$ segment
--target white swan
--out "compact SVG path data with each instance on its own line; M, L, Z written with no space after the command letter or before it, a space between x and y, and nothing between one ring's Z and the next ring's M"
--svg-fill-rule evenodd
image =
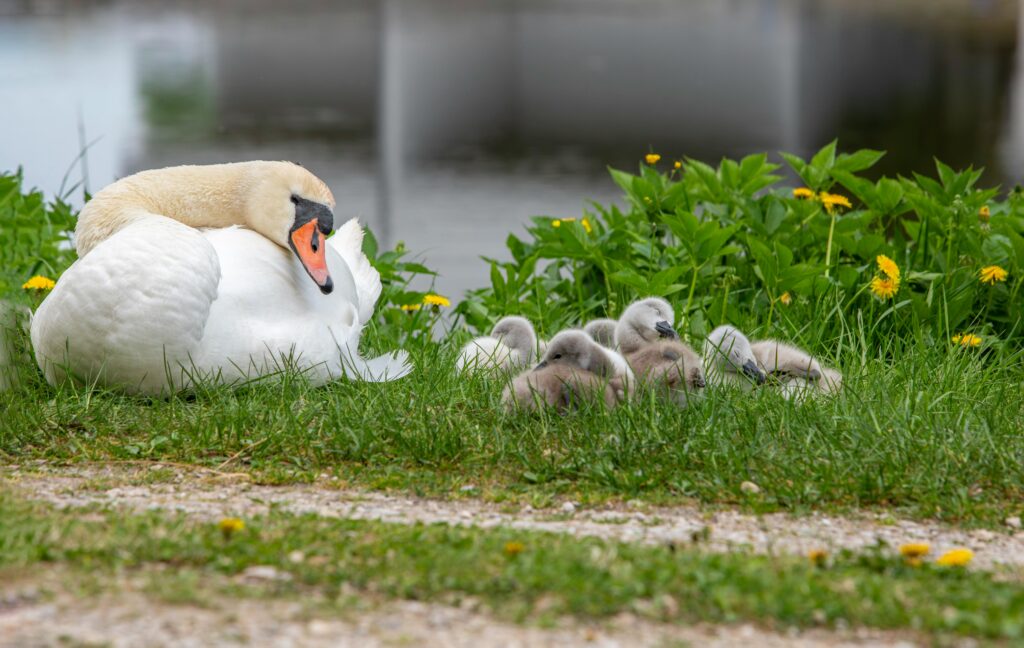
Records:
M410 371L404 351L364 361L357 352L361 328L370 318L381 288L379 276L361 251L363 232L356 220L349 220L331 240L323 238L333 229L334 196L320 179L294 163L259 161L206 166L184 166L142 172L115 182L96 194L81 212L75 234L79 259L66 271L35 314L30 333L37 361L51 385L68 375L76 381L120 388L130 393L159 394L188 387L199 379L228 384L274 372L286 364L305 372L318 385L341 376L369 380L390 380Z

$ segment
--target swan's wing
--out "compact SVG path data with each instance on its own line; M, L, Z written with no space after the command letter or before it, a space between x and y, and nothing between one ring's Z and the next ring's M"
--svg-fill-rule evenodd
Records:
M231 382L268 374L289 367L304 371L314 383L325 383L343 376L353 379L379 381L397 379L411 370L403 351L365 360L358 353L361 329L357 291L347 263L329 245L327 263L336 287L329 295L322 294L293 253L275 244L256 232L241 227L205 230L203 234L219 255L222 274L218 297L211 310L201 348L202 367L217 372L220 382Z
M187 370L203 333L212 302L216 299L220 270L216 254L198 231L170 219L153 215L126 227L92 249L67 270L38 309L32 321L31 336L37 361L52 384L68 373L77 380L124 388L128 391L155 394L181 385L183 367Z
M372 317L374 307L382 291L382 286L379 273L375 270L362 250L364 232L357 219L353 218L346 222L328 241L329 246L339 254L348 266L353 278L358 298L358 309L360 323L367 323Z

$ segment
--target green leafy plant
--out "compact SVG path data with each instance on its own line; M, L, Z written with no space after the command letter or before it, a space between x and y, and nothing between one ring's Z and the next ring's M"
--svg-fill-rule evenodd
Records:
M70 205L59 199L47 203L41 191L24 189L22 170L0 173L0 296L18 298L21 284L34 275L44 275L55 279L77 258L70 238L77 215Z
M491 286L471 292L457 310L473 328L485 329L500 316L514 311L531 318L547 331L594 317L618 315L624 304L641 295L656 294L672 299L687 333L702 337L713 323L751 322L768 330L783 317L796 325L810 317L825 323L824 337L831 339L849 333L850 318L864 321L872 335L927 333L933 341L968 331L996 340L1020 337L1024 304L1020 296L1024 267L1024 203L1017 193L997 201L997 189L977 189L980 170L955 171L936 161L937 179L923 176L869 179L863 176L885 154L871 149L839 154L833 141L807 161L789 153L781 156L805 186L790 188L765 154L723 160L717 168L693 159L677 161L666 171L644 162L636 174L610 169L611 178L624 190L624 205L594 205L579 219L533 218L526 241L511 235L506 242L512 261L485 260L490 264Z

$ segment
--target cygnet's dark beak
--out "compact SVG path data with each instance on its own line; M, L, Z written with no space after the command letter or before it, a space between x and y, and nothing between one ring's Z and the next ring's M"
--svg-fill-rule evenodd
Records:
M815 369L809 369L807 372L808 379L816 381L821 378L821 372Z
M764 373L756 364L753 360L749 360L743 365L742 370L744 374L753 379L759 384L764 384L766 380L766 377Z
M542 369L548 366L548 362L546 360L542 360L534 369L535 371L538 370Z
M661 337L674 339L678 338L678 334L668 321L660 321L655 324L655 329Z

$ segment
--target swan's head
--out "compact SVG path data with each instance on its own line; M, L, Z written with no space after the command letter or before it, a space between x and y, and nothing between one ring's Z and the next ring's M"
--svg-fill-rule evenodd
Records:
M579 330L567 330L559 333L550 340L541 363L537 365L536 369L542 369L550 365L564 365L569 367L593 372L602 375L610 375L614 370L601 347L587 334Z
M584 328L584 332L591 336L598 343L607 348L615 348L615 330L618 324L617 320L603 318L590 321Z
M760 384L764 383L766 379L765 373L759 368L748 338L736 328L728 325L723 325L714 329L705 341L704 352L706 362L722 371L736 373L742 373Z
M517 316L507 316L498 321L492 331L491 336L500 340L507 346L522 353L528 362L537 347L536 335L532 325L527 319Z
M324 182L299 165L289 162L263 162L254 167L249 182L246 204L247 221L250 227L283 247L290 249L295 253L309 275L325 295L333 290L333 283L326 262L326 238L334 229L334 197Z
M677 339L678 335L673 327L674 313L669 303L661 298L651 297L634 302L624 312L617 323L615 331L615 342L623 352L628 353L663 338Z

